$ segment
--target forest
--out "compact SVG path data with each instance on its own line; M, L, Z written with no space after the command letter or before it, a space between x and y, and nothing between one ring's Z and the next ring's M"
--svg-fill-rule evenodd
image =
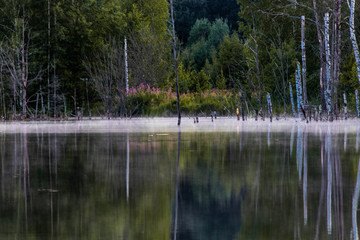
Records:
M268 100L271 95L272 110L276 116L293 116L305 108L319 109L331 118L344 116L348 109L351 116L359 116L358 97L357 93L360 77L360 63L356 37L359 36L358 8L353 0L302 0L174 0L174 26L170 14L170 3L165 0L0 0L0 116L4 119L42 119L75 117L79 114L86 116L176 116L177 110L175 66L177 70L181 112L183 116L198 115L209 116L214 110L220 115L234 115L237 108L245 109L248 114L265 114ZM173 39L176 39L177 64L174 65ZM175 38L171 35L174 29L176 34Z

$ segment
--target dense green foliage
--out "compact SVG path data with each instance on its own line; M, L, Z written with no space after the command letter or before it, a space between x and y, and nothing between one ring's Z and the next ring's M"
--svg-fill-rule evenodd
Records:
M22 115L29 117L40 114L49 116L74 115L78 109L94 113L162 115L172 113L171 107L159 108L166 103L159 100L151 109L145 104L138 105L134 99L129 99L125 87L125 69L124 38L128 40L127 56L128 60L129 86L135 87L143 83L165 92L170 88L175 89L169 18L169 3L165 0L140 1L136 0L56 0L0 0L0 107L0 115L8 117L22 111ZM317 26L323 37L323 16L328 10L334 20L336 16L336 1L307 1L301 4L291 1L200 0L176 0L175 5L175 30L180 41L178 70L180 93L187 95L202 96L203 92L222 90L232 93L233 102L228 112L234 113L240 102L236 97L240 91L251 111L264 108L266 92L271 94L275 110L290 112L289 81L295 93L295 73L297 61L301 62L301 31L300 18L303 14L307 18L306 25L307 88L309 104L317 105L322 103L322 83L325 70L321 71L319 45ZM334 71L332 94L337 112L341 112L343 91L347 93L350 107L354 109L354 92L359 86L347 25L348 9L343 6L341 11L340 73L338 78ZM186 113L193 114L216 107L209 102L209 107L197 107L196 98L191 98L195 107L186 105L189 100L185 96L180 104ZM332 36L330 46L332 53L337 49ZM334 37L335 19L329 28ZM319 26L316 25L315 12L319 18ZM317 2L316 12L312 5ZM222 101L219 95L215 101Z

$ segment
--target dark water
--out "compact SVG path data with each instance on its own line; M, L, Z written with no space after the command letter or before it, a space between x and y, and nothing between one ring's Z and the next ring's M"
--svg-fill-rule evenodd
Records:
M313 133L304 131L302 127L295 127L289 132L223 132L170 133L164 136L153 133L78 133L69 134L49 133L4 133L0 135L0 157L1 163L0 180L0 239L197 239L352 239L357 237L357 214L360 183L359 168L359 133L333 133L326 131Z

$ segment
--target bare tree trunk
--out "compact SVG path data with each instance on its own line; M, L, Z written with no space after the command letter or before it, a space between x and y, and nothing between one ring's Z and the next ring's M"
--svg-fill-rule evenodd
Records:
M357 116L359 119L360 115L360 111L359 100L358 91L356 88L355 92L356 104Z
M322 105L323 107L327 104L325 102L324 85L324 61L324 47L323 42L321 25L319 20L319 16L317 7L316 0L313 0L313 8L315 19L317 31L317 33L319 44L320 64L320 83L321 93Z
M43 94L41 86L40 85L40 89L41 101L41 105L42 115L45 115L45 110L43 98Z
M35 115L35 119L39 118L38 117L38 107L39 97L39 93L37 93L36 98L37 96L36 101L36 106Z
M296 84L297 100L297 104L298 116L300 119L301 113L301 108L303 108L304 107L302 95L302 91L301 74L300 64L301 63L297 62L296 78Z
M88 79L85 79L86 89L86 96L87 100L88 114L90 121L91 119L91 111L89 102L88 91Z
M339 0L335 0L335 6L334 17L335 15L334 24L334 29L333 50L333 66L333 95L334 93L333 100L333 105L334 105L333 109L337 114L338 110L338 87L340 79L340 69L341 47L341 1Z
M357 68L357 74L359 82L360 82L360 59L359 50L355 33L355 20L354 22L355 14L355 0L351 0L350 5L350 17L349 21L350 27L350 37L352 44L355 57L356 64Z
M47 73L47 81L48 87L47 85L48 91L48 101L47 105L48 107L47 111L49 116L50 116L50 80L50 51L51 43L50 39L51 35L51 31L50 14L50 4L51 0L48 0L47 2L48 4L47 8L48 26L48 30L47 28L48 34L48 49Z
M178 79L177 64L176 47L176 43L175 26L173 8L173 0L170 0L170 7L172 24L172 28L173 46L174 64L176 81L176 85L177 101L178 122L179 127L181 123L180 102L179 104L180 99L179 94Z
M270 93L267 93L267 104L270 120L271 123L272 121L272 114L273 116L272 112L272 108L271 99Z
M54 89L53 87L54 95L54 117L56 120L57 114L57 90L58 86L56 74L56 54L54 50L53 53L53 73ZM56 12L56 7L54 7L54 29L56 26L57 17ZM54 31L54 34L52 35L56 36ZM50 48L51 46L51 42L49 42L50 44ZM48 0L50 1L52 0ZM49 16L50 17L50 13ZM50 18L48 19L50 20ZM49 10L50 12L50 9ZM50 31L50 28L49 29ZM49 36L50 38L50 35ZM56 37L55 38L56 40ZM56 42L55 43L56 45Z
M307 101L307 96L306 79L306 74L307 70L306 63L306 56L305 37L305 16L302 16L301 19L301 40L302 58L302 78L303 96L304 104L307 105L308 99Z
M126 95L127 97L129 88L128 77L128 64L127 49L127 39L125 36L124 43L124 54L125 58L124 56L125 60L125 72L126 88Z
M332 115L332 104L331 87L332 83L331 78L331 63L330 54L329 35L329 13L326 13L325 16L325 43L326 63L326 86L326 92L325 96L327 108L328 118L328 120L332 121L333 116Z
M265 120L265 114L263 110L262 101L262 90L260 72L259 62L258 53L258 45L256 40L254 37L255 45L255 55L257 76L259 89L259 105L262 115L262 119Z
M289 86L290 96L292 108L293 113L294 117L295 119L296 117L296 113L294 103L292 89L291 82L289 82Z
M21 72L22 90L22 108L23 106L22 113L23 117L26 118L27 112L26 113L27 101L27 86L26 69L25 44L25 20L23 17L22 30L21 51Z

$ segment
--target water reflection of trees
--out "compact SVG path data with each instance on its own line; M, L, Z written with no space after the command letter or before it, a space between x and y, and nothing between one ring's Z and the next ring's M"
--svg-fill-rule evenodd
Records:
M89 133L64 135L38 132L34 134L0 134L1 182L1 194L0 207L1 211L0 232L12 232L20 238L42 236L47 239L81 238L92 239L110 239L120 237L131 239L176 239L197 239L201 237L209 239L270 239L288 239L294 237L300 239L347 239L350 232L357 237L357 206L359 195L359 181L358 157L353 149L357 148L359 134L334 135L331 131L309 133L304 125L293 126L291 133L271 132L271 126L266 132L204 133L181 133L181 140L177 133L167 135L145 134L99 134Z

